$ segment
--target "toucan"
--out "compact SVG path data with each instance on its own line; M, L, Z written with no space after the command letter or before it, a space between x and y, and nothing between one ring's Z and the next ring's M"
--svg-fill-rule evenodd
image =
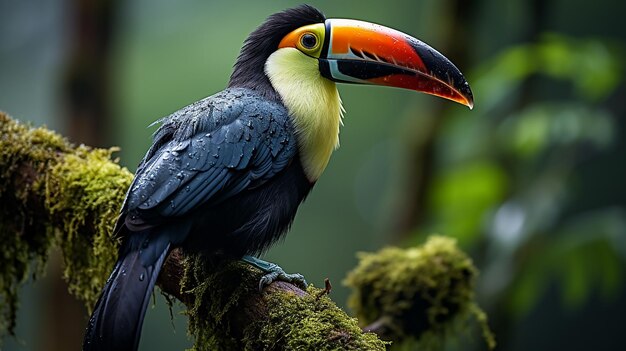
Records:
M349 19L328 19L314 7L302 5L272 15L247 37L237 59L226 89L183 108L158 121L160 126L153 136L153 143L140 163L127 194L114 230L121 240L118 260L93 310L83 344L83 350L137 350L147 305L161 267L170 250L180 246L184 251L223 254L255 264L267 273L260 281L261 288L276 279L305 283L301 274L288 275L276 265L258 260L251 255L262 253L285 234L294 219L297 210L324 171L334 150L338 147L343 110L336 83L372 84L410 89L448 99L473 108L473 96L469 85L457 67L436 50L409 35L380 25Z

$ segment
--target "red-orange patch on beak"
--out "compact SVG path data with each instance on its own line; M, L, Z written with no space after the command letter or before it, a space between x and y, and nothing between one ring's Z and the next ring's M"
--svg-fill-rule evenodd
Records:
M409 89L445 98L473 108L473 95L469 86L462 74L454 64L430 46L402 32L382 26L362 21L339 19L330 19L325 22L326 30L325 44L319 57L321 74L337 82L373 84Z
M365 22L346 20L342 20L332 24L332 28L331 45L332 55L349 55L351 52L358 56L364 57L377 58L387 63L400 65L409 68L419 70L425 70L424 64L413 48L409 44L406 40L406 35L401 32L382 26Z
M473 109L473 101L462 95L448 84L440 81L431 77L422 77L419 75L402 75L398 74L375 78L369 80L372 84L402 88L418 91L443 98L459 103Z

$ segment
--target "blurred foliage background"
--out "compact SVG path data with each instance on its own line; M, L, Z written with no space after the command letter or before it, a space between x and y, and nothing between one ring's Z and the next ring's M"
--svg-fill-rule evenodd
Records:
M290 271L299 271L318 287L326 276L334 283L333 298L343 307L348 292L338 284L356 263L355 253L388 245L410 245L422 242L429 233L441 233L458 239L480 268L478 299L488 313L501 350L612 350L620 348L626 313L626 92L624 59L626 55L625 3L617 0L510 0L328 1L309 1L330 17L355 18L380 23L412 34L443 52L465 72L476 97L474 110L408 91L362 86L339 86L347 113L341 135L342 145L300 212L286 241L272 250L267 256ZM300 3L296 1L166 1L0 0L0 109L21 120L49 126L77 142L100 146L121 145L120 162L133 170L150 143L150 122L224 88L243 39L269 14ZM23 291L16 339L5 339L4 350L78 350L87 318L81 306L65 296L58 258L52 260L48 276ZM142 337L142 350L181 349L190 345L185 334L185 316L175 312L173 329L166 306L158 296L155 308L149 310ZM478 336L464 335L451 338L448 349L483 348Z

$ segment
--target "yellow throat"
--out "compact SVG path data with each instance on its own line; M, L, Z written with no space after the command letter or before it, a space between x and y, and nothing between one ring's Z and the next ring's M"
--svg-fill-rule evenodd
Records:
M282 48L273 53L267 60L265 66L265 71L273 87L280 95L292 118L296 132L298 142L300 158L306 175L309 181L314 182L321 176L329 161L331 154L339 145L339 128L342 123L343 109L338 91L335 83L321 76L318 66L318 60L304 54L295 48Z

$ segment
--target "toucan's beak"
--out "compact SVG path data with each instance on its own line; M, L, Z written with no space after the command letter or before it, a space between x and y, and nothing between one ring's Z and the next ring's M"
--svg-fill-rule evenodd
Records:
M362 21L342 19L330 19L325 21L326 31L320 57L320 70L323 76L337 82L373 84L411 89L451 100L473 108L473 95L469 85L457 67L445 57L434 49L419 40L399 31L382 26Z

